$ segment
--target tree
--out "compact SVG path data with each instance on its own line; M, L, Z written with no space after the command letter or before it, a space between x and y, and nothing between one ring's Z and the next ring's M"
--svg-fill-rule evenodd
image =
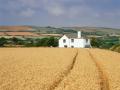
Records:
M94 47L100 47L100 43L96 38L92 38L91 41L91 45Z
M16 44L18 44L18 38L14 37L12 39L11 37L12 44L18 45Z
M0 47L1 47L5 46L3 45L7 43L7 39L3 37L1 38L0 39Z
M50 46L54 47L58 46L58 40L57 39L53 37L50 37L48 38L36 39L36 44L37 48L39 46L51 47Z
M56 45L55 46L56 41L55 43L55 38L53 37L52 37L48 38L47 46L48 44L49 48L51 46L55 47Z
M27 47L31 47L35 46L35 44L34 39L28 38L27 38L24 43L24 46Z
M41 43L41 39L36 39L35 42L35 46L39 47L39 46L43 45Z

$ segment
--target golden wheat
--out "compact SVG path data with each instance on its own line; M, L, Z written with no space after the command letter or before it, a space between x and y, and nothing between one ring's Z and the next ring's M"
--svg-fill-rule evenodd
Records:
M84 49L79 49L77 59L76 57L76 61L74 67L71 71L69 75L67 76L66 77L55 90L101 90L100 87L100 83L99 72L95 64L92 60L91 57L90 57L88 52Z
M93 49L90 50L90 51L96 60L97 62L100 66L102 70L103 71L105 76L108 83L107 82L108 86L108 90L120 90L120 54L118 53L105 50Z
M0 49L0 90L48 90L54 87L54 86L62 77L65 71L66 73L67 69L72 62L74 55L75 57L76 50L74 49L60 49L36 48L16 48L18 49L12 48L6 48L8 49L2 48L4 49Z
M120 72L119 74L120 68L120 54L118 53L108 51L104 50L94 49L74 49L66 48L68 49L60 48L10 48L0 48L0 90L120 90Z

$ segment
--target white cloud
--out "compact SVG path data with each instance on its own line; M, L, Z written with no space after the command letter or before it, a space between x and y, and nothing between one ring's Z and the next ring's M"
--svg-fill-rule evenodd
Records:
M42 0L44 3L44 7L43 8L50 14L54 16L60 16L66 18L79 18L77 17L81 18L84 17L82 18L87 17L89 16L90 18L91 16L94 17L99 17L99 13L98 13L91 8L92 7L87 6L84 2L84 0L74 0L76 1L68 0ZM80 4L77 5L73 3L72 6L67 6L66 4L72 3L73 2L77 2L82 4L78 5Z
M94 17L96 17L94 18L99 17L99 13L98 13L91 8L85 5L80 5L82 6L73 6L69 8L68 9L66 15L66 17L71 18L87 18Z
M45 8L48 12L49 13L52 15L57 16L63 15L65 12L64 8L62 8L64 7L56 3L54 3L49 5L48 3L45 7Z
M35 13L35 11L29 8L28 9L21 11L20 14L21 16L30 17L34 15Z
M33 19L36 18L40 18L47 21L45 22L48 23L52 23L56 24L56 21L61 23L62 24L67 24L71 23L71 25L74 24L88 24L86 25L92 24L94 25L99 24L103 25L103 24L107 25L107 24L111 23L114 25L119 25L120 21L120 13L119 9L120 7L114 6L114 8L113 9L112 2L113 0L77 0L0 0L0 4L1 12L0 10L1 15L0 16L3 17L3 16L10 17L27 18L25 17L29 18L32 16L34 16ZM40 21L39 21L37 22L44 23ZM110 4L111 6L109 6L109 2ZM4 1L6 2L1 2ZM103 7L102 5L103 3ZM38 17L35 17L36 16ZM52 20L49 20L50 19Z
M20 5L26 6L30 8L35 8L39 7L39 3L42 1L38 0L17 0L22 4Z
M109 17L113 17L120 16L120 11L118 10L113 10L115 11L103 12L103 14L104 16Z

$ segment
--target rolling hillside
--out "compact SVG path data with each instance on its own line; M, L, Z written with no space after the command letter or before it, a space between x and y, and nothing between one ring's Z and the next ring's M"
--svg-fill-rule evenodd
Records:
M33 29L29 26L0 26L0 31L25 31Z
M27 38L39 38L54 37L59 38L65 34L66 35L70 37L77 37L77 31L81 30L82 31L82 35L83 37L94 38L105 39L105 40L101 40L106 42L107 44L106 44L102 47L104 47L113 45L117 44L119 44L115 42L114 44L114 38L115 38L119 39L120 37L120 29L109 28L97 27L64 27L58 28L47 26L48 27L32 26L0 26L0 37L11 38L11 37L24 38L22 37ZM108 41L108 38L111 38L109 39L113 38L112 42L107 42L106 41L106 37ZM110 43L110 45L108 45L108 43ZM116 41L118 42L120 41Z
M76 33L76 31L81 30L81 31L91 33L89 32L95 33L106 34L110 33L108 34L113 33L120 34L120 29L109 28L99 27L63 27L59 28L51 27L50 26L46 27L32 26L0 26L0 31L4 31L2 32L7 31L14 31L12 32L16 31L27 32L28 31L41 33L48 34L66 34L64 33L71 34Z
M117 32L115 33L120 33L120 29L111 28L99 27L64 27L69 29L80 30L81 28L82 31L89 32L94 32L99 31L108 32L112 32L110 33L114 32L113 33Z
M0 51L0 80L0 90L119 90L120 88L120 78L119 80L120 74L120 54L115 52L105 50L95 49L78 49L50 48L1 48Z

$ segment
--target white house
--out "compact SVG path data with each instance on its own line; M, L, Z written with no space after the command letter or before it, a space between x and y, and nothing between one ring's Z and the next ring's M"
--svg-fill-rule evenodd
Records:
M91 47L90 39L84 38L81 36L81 31L78 31L78 33L77 38L71 38L65 35L59 39L59 47L64 48L64 47L67 48L67 47L70 48L87 48Z

